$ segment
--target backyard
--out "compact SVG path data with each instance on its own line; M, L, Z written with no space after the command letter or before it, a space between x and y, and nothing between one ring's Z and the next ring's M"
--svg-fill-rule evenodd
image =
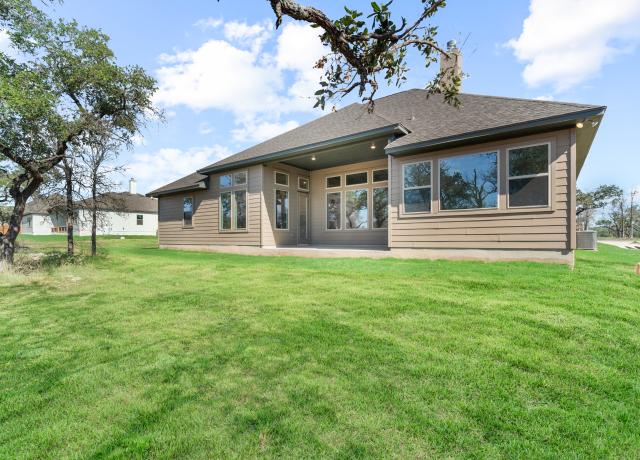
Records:
M402 260L272 258L159 250L154 239L100 239L103 253L97 260L50 266L27 275L0 275L0 458L105 458L329 457L346 458L368 457L639 458L640 449L640 277L633 274L640 252L601 245L598 252L579 252L574 272L561 265ZM32 251L62 251L65 239L53 237L24 237L20 241ZM89 242L80 241L82 252Z

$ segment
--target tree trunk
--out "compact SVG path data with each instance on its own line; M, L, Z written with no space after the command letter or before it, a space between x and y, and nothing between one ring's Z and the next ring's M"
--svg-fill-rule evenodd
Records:
M97 253L97 187L95 177L92 183L92 213L91 220L92 218L91 241L91 253L92 257L95 257Z
M14 261L15 247L15 242L20 232L20 227L28 198L35 192L42 182L41 177L31 179L28 183L24 190L20 191L20 184L27 180L23 174L22 180L14 183L10 190L10 195L14 201L14 206L9 221L9 227L6 232L0 238L1 243L0 250L0 271L4 270L9 265L13 265Z
M75 218L74 214L73 191L73 167L64 159L63 166L65 177L65 187L66 197L65 208L66 218L67 240L67 255L71 257L74 255L74 222Z

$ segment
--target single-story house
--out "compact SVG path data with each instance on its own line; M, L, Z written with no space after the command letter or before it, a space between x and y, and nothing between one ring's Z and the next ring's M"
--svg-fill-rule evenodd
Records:
M136 180L130 179L128 192L112 192L101 195L98 205L97 235L143 235L152 236L157 234L158 224L158 200L136 193ZM26 205L25 211L21 224L21 233L37 235L46 235L62 233L66 233L66 217L63 210L64 200L58 196L53 198L33 200ZM80 200L75 203L76 215L74 226L74 234L81 236L91 236L91 200Z
M460 108L445 103L442 98L417 88L377 99L373 112L357 102L203 168L148 194L159 199L159 243L161 247L240 251L249 248L292 248L378 248L395 257L472 258L491 260L536 260L572 263L576 240L576 182L605 111L605 106L465 94L460 94Z

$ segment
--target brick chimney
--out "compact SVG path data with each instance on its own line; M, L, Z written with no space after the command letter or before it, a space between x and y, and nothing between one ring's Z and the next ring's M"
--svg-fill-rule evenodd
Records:
M447 84L450 83L452 77L455 76L462 78L462 57L461 52L457 47L456 40L451 40L447 42L447 52L449 56L442 54L440 61L440 70L443 75L443 79ZM451 71L453 68L453 74Z
M132 194L136 194L137 192L136 182L134 178L131 178L129 181L129 193Z

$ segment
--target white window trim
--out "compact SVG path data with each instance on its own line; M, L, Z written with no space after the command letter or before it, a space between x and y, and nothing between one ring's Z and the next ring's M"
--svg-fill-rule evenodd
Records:
M299 191L308 192L310 191L310 178L305 176L298 176L298 189ZM300 180L302 179L307 180L308 187L306 188L307 189L300 187Z
M374 184L380 184L388 182L388 178L389 172L388 167L383 167L385 168L380 168L372 169L371 176L371 183ZM387 170L387 179L382 181L375 181L374 178L374 174L376 171L380 171L383 170Z
M233 173L226 173L218 176L218 188L221 189L228 189L233 187ZM229 176L231 179L230 183L232 184L227 186L222 186L220 182L221 178L226 176Z
M195 226L195 199L194 195L185 195L187 196L183 196L182 227L183 229L187 229L194 228ZM190 198L191 200L192 208L191 225L187 225L185 224L184 213L184 200Z
M438 158L437 164L438 182L438 192L439 212L444 213L458 213L466 211L478 211L489 210L494 211L500 208L500 195L501 189L500 182L501 176L500 172L501 168L500 155L500 149L486 151L451 155L449 156ZM442 184L440 173L441 169L441 162L450 158L460 157L474 155L491 154L495 153L497 161L497 189L496 206L492 207L474 208L450 209L444 209L442 206L441 194Z
M248 170L242 170L240 171L236 171L231 174L232 176L232 187L247 187L249 181L249 177ZM241 184L236 184L235 181L235 175L240 173L244 173L246 178L245 183ZM226 187L224 188L228 188L230 187Z
M369 185L370 184L369 177L369 170L364 170L360 171L354 171L346 172L344 175L344 188L355 188ZM367 179L365 183L361 183L349 185L347 183L347 176L357 174L363 174L361 173L366 173L367 177Z
M541 142L524 145L513 146L506 149L506 193L507 209L523 209L532 208L547 209L551 207L552 196L551 163L551 142L547 141L548 142ZM543 205L513 206L510 205L510 199L509 184L511 179L524 179L533 178L536 177L548 177L548 189L547 204ZM515 176L510 176L509 172L510 168L510 151L530 147L540 146L543 145L547 145L547 172L535 174Z
M290 176L288 172L280 170L274 170L274 187L279 187L277 186L283 187L287 187L288 189L290 182ZM277 174L284 174L287 178L287 184L281 184L276 181Z
M433 183L434 173L433 160L417 160L419 161L407 162L401 164L402 176L402 187L401 191L402 195L401 199L402 205L402 214L410 215L413 216L418 215L433 214L433 208L432 204L433 200ZM404 194L405 190L410 190L429 188L431 191L431 201L429 204L429 211L419 211L407 212L405 206L404 198ZM421 163L430 163L430 184L427 186L421 186L411 187L405 188L405 166L416 164L420 164Z
M343 174L332 174L330 175L326 175L325 178L324 187L325 185L325 190L332 190L339 189L343 188L344 180ZM329 178L333 178L335 177L340 177L340 185L335 187L328 187L327 181Z
M324 211L325 231L334 232L343 230L343 222L344 206L345 208L344 201L344 194L342 190L337 190L335 191L326 191L325 196ZM340 221L340 227L333 229L328 228L328 194L336 194L337 192L340 196L340 207L339 211ZM334 177L333 175L328 177Z
M218 217L219 223L219 231L222 233L239 233L248 232L249 222L249 206L248 202L249 198L248 193L248 189L244 187L237 187L239 188L229 189L220 192L218 201L219 203ZM237 207L235 196L235 192L245 191L246 209L246 228L237 228L237 217L236 213ZM222 201L221 197L223 193L231 193L231 228L227 229L222 228Z
M385 231L385 232L389 230L390 204L389 185L384 185L372 188L371 205L371 223L370 230L375 231ZM375 190L379 189L387 189L387 227L374 227L374 208Z
M277 220L277 191L287 192L287 200L290 204L290 191L287 189L282 189L274 188L274 220L273 227L274 231L290 231L290 206L291 205L287 206L287 211L286 228L277 228L276 224Z
M344 197L343 213L344 225L344 231L363 231L370 230L371 218L371 205L370 207L371 199L371 195L369 186L364 188L350 188L344 191ZM346 203L347 199L346 196L348 192L352 192L362 190L366 191L367 195L367 226L362 228L348 228L346 225L347 220L346 211ZM368 185L366 184L358 184L361 185Z

